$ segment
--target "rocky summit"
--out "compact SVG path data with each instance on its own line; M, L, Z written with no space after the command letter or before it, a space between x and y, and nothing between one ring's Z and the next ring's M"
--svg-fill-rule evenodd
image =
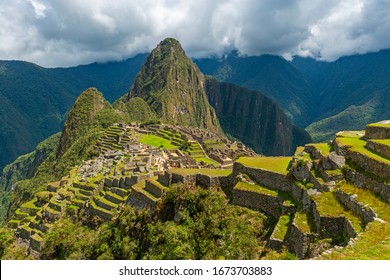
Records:
M205 90L205 78L196 65L186 55L179 42L175 39L169 38L161 42L151 53L138 74L127 98L130 100L135 97L140 97L145 100L161 121L166 123L205 128L209 129L210 131L222 133L219 122L214 110L209 104Z

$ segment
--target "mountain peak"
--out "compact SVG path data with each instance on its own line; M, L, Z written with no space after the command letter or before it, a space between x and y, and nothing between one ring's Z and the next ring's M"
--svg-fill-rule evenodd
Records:
M139 97L145 100L152 110L162 122L170 124L177 124L187 126L206 128L214 132L221 132L219 122L213 109L209 104L205 90L205 77L191 59L187 57L179 42L175 39L171 38L167 38L161 42L151 53L137 76L135 81L131 89L127 99Z
M103 94L95 88L89 88L82 93L77 99L73 107L69 113L63 129L61 137L59 146L57 152L57 156L60 156L66 152L66 151L80 135L84 133L93 122L98 113L105 108L111 107L108 101L104 99Z

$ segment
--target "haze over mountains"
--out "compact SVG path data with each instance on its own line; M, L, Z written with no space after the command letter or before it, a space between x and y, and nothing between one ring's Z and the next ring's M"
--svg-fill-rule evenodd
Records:
M292 63L276 56L242 57L232 54L223 59L217 58L194 60L203 73L214 76L218 80L234 83L255 90L259 90L265 95L273 98L296 125L307 128L314 140L330 139L335 132L345 129L362 129L364 124L389 118L388 110L390 105L388 94L390 87L389 75L390 69L390 50L386 50L375 53L341 58L334 62L321 62L308 58L295 57ZM2 103L0 114L0 142L1 152L0 163L1 167L15 159L19 155L31 151L37 143L56 132L61 130L66 114L79 94L88 87L95 86L104 94L108 101L112 102L129 90L147 55L142 54L122 62L89 65L67 68L43 68L31 63L15 61L0 61L0 99Z

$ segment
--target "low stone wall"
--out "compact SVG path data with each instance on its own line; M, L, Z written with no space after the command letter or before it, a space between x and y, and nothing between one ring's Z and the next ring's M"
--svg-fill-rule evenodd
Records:
M383 162L379 161L354 151L349 151L347 154L347 158L349 159L365 170L378 176L384 179L390 179L390 165L387 164Z
M341 236L346 239L348 239L356 236L356 233L351 223L348 219L343 216L336 217L326 216L321 216L317 209L316 201L313 201L312 206L312 212L316 226L317 230L317 234L319 234L321 238L332 238Z
M188 186L189 187L196 187L196 176L195 174L183 175L175 173L172 173L171 176L171 183L173 184L178 183L182 183Z
M332 144L335 149L336 154L343 156L346 156L349 150L349 148L352 146L347 145L343 145L337 141L337 137L332 143Z
M290 188L290 193L295 200L302 203L302 205L303 209L307 209L311 207L311 200L307 189L305 189L294 183L291 183Z
M318 148L309 144L305 145L304 151L310 154L313 159L315 159L322 160L326 158L324 156Z
M284 243L282 240L275 238L272 235L267 243L266 247L276 251L278 252L282 252L283 251Z
M132 177L125 177L125 186L126 186L130 187L134 185L138 182L138 178L134 176L130 176Z
M20 239L26 240L26 241L30 239L31 233L29 230L25 230L27 229L20 227L22 228L18 228L16 232L17 237L22 238Z
M241 173L246 174L253 180L259 184L271 189L277 190L288 191L290 190L290 183L286 175L271 171L257 168L253 168L245 166L241 163L235 162L233 166L233 175L234 177Z
M346 179L356 186L361 188L368 189L372 191L383 198L386 201L390 203L390 185L384 184L386 183L379 182L374 179L368 177L352 169L346 169L344 172Z
M292 222L289 238L287 242L289 251L294 253L299 259L303 259L308 256L310 250L310 246L313 241L314 241L315 235L311 233L305 233L299 230L294 220L293 224Z
M378 126L368 125L367 127L366 125L365 135L366 139L389 139L390 137L390 127Z
M88 213L92 216L96 216L101 218L105 220L106 221L111 221L111 220L113 216L114 215L101 211L100 211L97 209L95 209L91 207L92 208L88 208Z
M283 203L284 202L283 198L272 196L250 191L237 189L235 188L233 191L233 199L232 204L238 205L250 208L250 209L259 210L263 212L276 218L279 218L282 213Z
M41 251L42 241L40 240L36 240L38 239L31 238L30 241L30 245L31 249L33 249L35 251L39 252Z
M138 190L137 188L133 188L131 194L127 203L131 205L136 208L140 209L144 209L146 208L150 209L152 213L155 212L157 205L157 201L153 200L143 193Z
M157 181L163 185L163 186L168 187L171 185L171 177L170 173L166 172L163 173L158 175L158 177Z
M384 156L385 157L390 158L390 146L380 143L369 140L366 143L366 147Z
M146 190L151 193L155 196L159 198L163 196L164 190L159 187L159 186L155 184L151 181L150 180L146 180L145 185L145 190Z
M343 205L349 209L350 209L356 214L360 216L365 224L372 222L377 215L376 214L371 207L366 207L361 203L355 199L355 197L345 193L340 190L336 190L336 197Z

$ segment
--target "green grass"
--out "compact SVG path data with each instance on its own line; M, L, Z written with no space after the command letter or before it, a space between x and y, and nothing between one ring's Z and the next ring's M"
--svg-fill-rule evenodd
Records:
M351 222L354 227L356 231L360 232L363 230L362 225L362 221L357 217L352 214L352 212L348 211L338 202L333 192L325 192L320 195L315 195L311 197L317 204L317 209L321 216L338 217L343 216L347 218Z
M326 157L329 156L331 147L326 143L318 143L314 144L307 144L310 146L316 147L322 154L322 155Z
M375 221L367 225L365 232L362 233L355 242L355 245L351 247L346 247L339 250L336 250L331 253L327 255L322 255L320 259L337 260L341 259L358 260L390 260L390 223L380 223L379 221Z
M244 190L254 192L271 196L278 196L278 192L267 188L256 184L250 184L246 182L238 182L235 187L235 189Z
M390 124L373 123L369 124L368 123L367 127L379 127L390 128Z
M227 176L231 174L232 172L232 170L228 169L195 169L177 168L172 168L174 169L170 169L169 172L179 174L184 176L187 175L196 174L200 174L212 176Z
M336 136L336 137L340 137L340 138L344 137L353 138L359 138L365 135L365 131L363 130L359 131L342 131L337 133Z
M370 139L370 141L376 143L388 146L390 146L390 139Z
M289 164L291 160L291 157L242 157L236 161L248 167L259 168L272 171L283 174L288 174L289 170L288 171Z
M377 212L378 217L386 221L386 222L390 222L390 204L387 203L383 201L370 191L371 190L359 188L350 184L346 183L338 187L345 193L354 194L358 195L357 196L356 200L360 202L364 205L368 204L374 211L376 214Z
M197 162L201 162L202 161L208 164L211 164L215 166L219 166L221 165L217 162L211 159L204 156L193 156L191 157L197 161Z
M386 159L379 155L365 148L366 143L364 140L357 138L345 137L336 138L337 142L344 146L351 146L350 150L353 151L357 152L368 157L377 161L380 162L390 165L390 160Z
M306 213L304 212L297 212L295 215L294 221L299 230L304 233L310 233L311 231L310 226L308 221L308 217Z
M140 136L139 141L143 144L155 147L162 147L166 149L177 149L178 147L178 146L171 144L172 143L168 140L154 135L141 135L141 138Z
M40 209L40 207L38 207L34 204L37 202L37 198L35 197L30 201L26 202L20 206L24 208L35 209Z
M285 237L288 230L288 229L290 222L291 219L289 215L282 215L284 216L280 216L279 220L275 228L273 233L273 237L280 240L284 240Z

